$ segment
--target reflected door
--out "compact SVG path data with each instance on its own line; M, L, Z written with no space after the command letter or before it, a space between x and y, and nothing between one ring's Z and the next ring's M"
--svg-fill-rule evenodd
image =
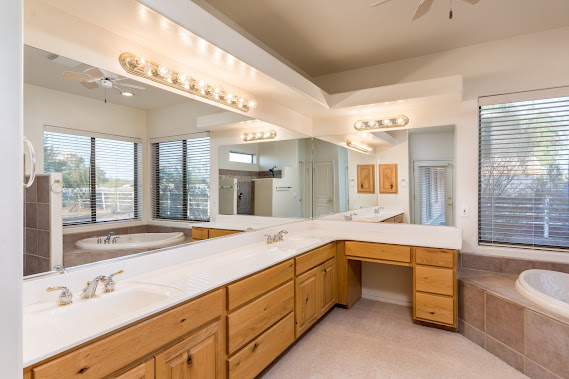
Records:
M323 162L314 162L314 191L315 217L330 214L334 212L334 175L333 162L329 161Z
M428 225L443 225L450 226L454 225L453 214L454 205L453 192L453 181L452 166L451 162L431 161L426 162L414 162L414 223Z

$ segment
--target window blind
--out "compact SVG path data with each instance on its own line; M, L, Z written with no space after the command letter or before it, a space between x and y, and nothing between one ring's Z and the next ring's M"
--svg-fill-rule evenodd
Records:
M446 225L446 195L447 171L447 166L418 166L418 187L420 223L426 225Z
M479 106L479 243L562 249L569 249L569 96L506 103L483 105Z
M153 152L153 193L152 210L153 218L158 219L184 220L191 221L209 221L210 185L210 137L203 137L173 141L152 143L151 148Z
M44 172L62 172L64 188L62 193L63 207L63 226L137 219L140 218L139 206L140 188L140 173L141 151L140 144L131 142L48 131L44 131Z

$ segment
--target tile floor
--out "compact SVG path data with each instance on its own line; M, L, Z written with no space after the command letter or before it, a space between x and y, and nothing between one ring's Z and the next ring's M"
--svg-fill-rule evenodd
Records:
M447 378L525 378L526 376L460 334L414 325L411 320L411 308L402 306L362 299L351 310L335 308L292 347L285 354L262 374L262 378Z

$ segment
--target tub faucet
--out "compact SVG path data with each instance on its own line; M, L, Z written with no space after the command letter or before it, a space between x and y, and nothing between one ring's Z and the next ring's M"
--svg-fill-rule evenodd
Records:
M115 233L111 231L107 236L104 241L104 244L108 244L111 243L111 239L112 237Z

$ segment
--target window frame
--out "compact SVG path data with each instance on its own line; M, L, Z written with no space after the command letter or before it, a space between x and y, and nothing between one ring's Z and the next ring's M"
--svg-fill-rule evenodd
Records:
M254 153L243 152L233 151L231 150L230 149L228 158L229 162L235 163L246 164L255 164L256 162L256 154ZM243 162L231 160L231 155L234 154L245 156L250 156L251 158L251 162Z
M99 225L108 223L127 222L137 221L141 220L142 211L141 213L142 184L140 180L140 173L142 160L140 156L142 152L140 140L136 138L124 137L93 132L93 133L70 129L49 126L45 125L42 135L43 142L42 149L45 149L45 133L55 133L70 136L90 137L89 168L89 172L90 178L95 178L89 181L88 187L90 192L89 199L90 221L66 222L62 219L62 226L65 228L90 225ZM133 217L110 220L103 220L97 221L97 189L96 166L96 139L102 139L127 142L133 144L133 184L134 189L133 198ZM45 170L45 154L43 171L47 173Z

